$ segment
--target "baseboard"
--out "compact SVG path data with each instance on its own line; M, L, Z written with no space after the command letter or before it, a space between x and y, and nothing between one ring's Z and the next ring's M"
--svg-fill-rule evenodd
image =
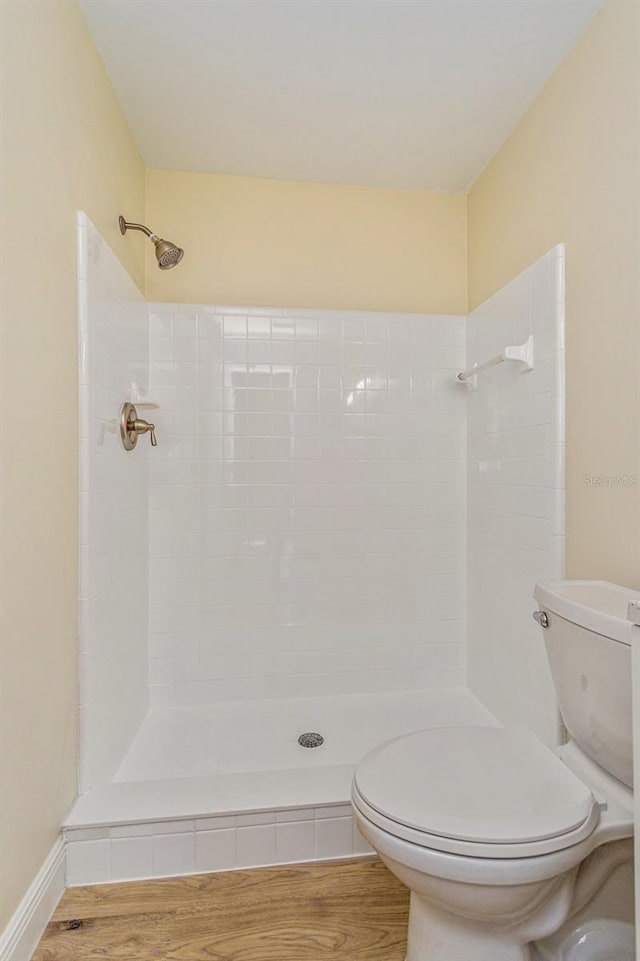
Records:
M29 961L65 889L66 849L64 840L61 836L55 843L48 856L19 905L7 926L0 936L0 961Z

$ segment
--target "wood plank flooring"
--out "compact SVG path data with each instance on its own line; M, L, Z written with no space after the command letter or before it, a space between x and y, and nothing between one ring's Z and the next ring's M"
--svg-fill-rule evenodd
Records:
M44 934L32 961L405 961L409 893L376 858L246 870L178 878L74 888L66 892Z

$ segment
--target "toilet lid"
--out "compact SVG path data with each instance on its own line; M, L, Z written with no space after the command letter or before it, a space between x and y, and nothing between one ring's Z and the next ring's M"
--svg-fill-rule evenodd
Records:
M419 831L438 836L483 844L519 844L553 838L573 831L592 817L596 802L589 788L531 733L523 728L462 727L430 729L396 739L379 746L363 759L355 771L355 785L360 795L369 806L390 820Z

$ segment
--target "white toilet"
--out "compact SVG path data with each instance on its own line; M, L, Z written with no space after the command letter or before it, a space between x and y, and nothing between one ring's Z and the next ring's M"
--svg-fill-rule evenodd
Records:
M610 876L633 860L633 827L630 621L626 620L628 600L640 600L640 594L604 582L568 581L538 585L534 593L541 609L534 615L540 624L563 718L572 740L552 751L525 728L475 727L430 729L395 739L374 749L358 765L351 790L356 824L387 866L411 891L407 961L560 961L571 957L577 931ZM629 906L628 917L600 928L599 953L584 951L579 958L617 961L626 956L633 910ZM631 906L634 892L626 890L625 897ZM611 941L602 949L602 936Z

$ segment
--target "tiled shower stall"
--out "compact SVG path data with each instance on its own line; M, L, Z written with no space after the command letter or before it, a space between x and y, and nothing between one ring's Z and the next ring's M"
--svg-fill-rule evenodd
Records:
M80 798L68 821L70 884L353 854L364 849L346 808L353 766L364 752L387 738L430 725L524 722L551 744L562 734L541 640L530 617L534 582L563 574L564 513L563 328L563 250L559 246L468 317L145 303L111 251L83 214L79 218L79 262L81 315L82 503ZM479 376L470 390L456 379L457 372L534 336L534 370L503 364ZM142 437L133 453L121 448L118 424L122 402L132 400L157 427L158 448ZM298 734L322 732L326 743L313 751L298 746Z

